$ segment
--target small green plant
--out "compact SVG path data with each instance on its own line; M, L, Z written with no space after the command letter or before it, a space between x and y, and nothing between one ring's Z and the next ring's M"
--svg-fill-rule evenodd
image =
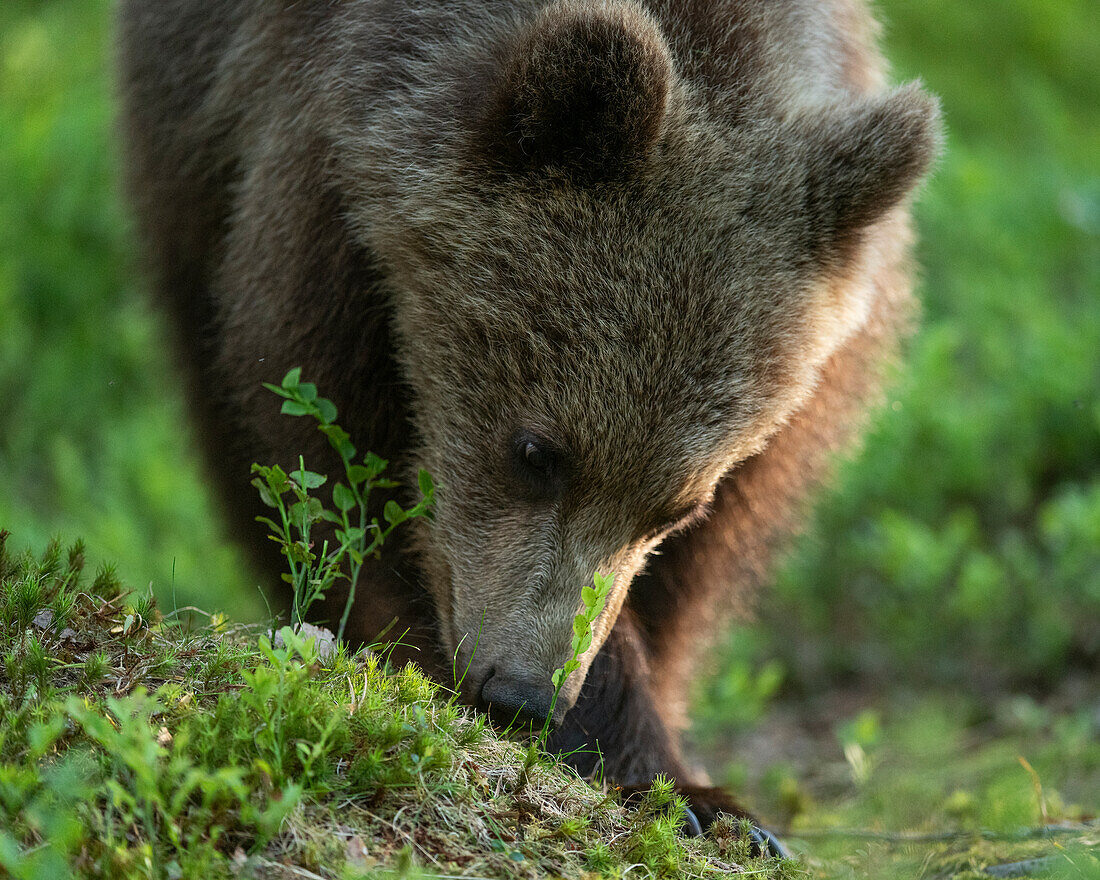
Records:
M545 742L560 693L568 677L580 667L580 657L588 650L592 643L592 625L604 608L614 582L614 575L603 575L596 571L593 577L593 586L583 586L582 591L583 610L574 617L571 657L563 666L555 670L551 679L555 689L548 714L538 738L540 744Z
M254 485L264 503L276 511L278 518L258 517L271 531L271 539L278 543L290 569L282 578L293 587L292 624L301 625L311 605L322 598L340 577L349 580L348 595L337 632L337 642L342 640L365 560L377 554L392 530L408 519L429 515L434 499L434 484L429 474L422 469L417 476L422 499L407 509L391 499L383 507L384 524L367 513L371 490L396 488L398 482L380 477L389 462L369 452L357 463L357 451L346 431L336 423L337 409L331 401L318 395L317 385L301 381L301 368L288 371L280 385L265 383L265 387L284 398L282 414L312 417L342 461L346 480L332 485L332 510L312 493L327 482L328 477L307 469L300 455L298 469L288 473L278 465L266 466L253 463ZM314 533L321 523L331 523L334 542L324 538L319 552L315 548Z
M246 727L252 729L256 755L252 765L279 789L301 782L318 785L321 777L315 766L319 756L332 748L338 726L347 720L337 711L320 712L300 696L312 673L311 669L320 659L315 640L298 635L288 626L278 632L283 645L275 645L264 635L258 639L258 649L265 662L240 672L245 686L238 696L234 711L242 711Z

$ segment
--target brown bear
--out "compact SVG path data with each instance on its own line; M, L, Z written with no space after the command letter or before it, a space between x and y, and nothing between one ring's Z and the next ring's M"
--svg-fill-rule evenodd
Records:
M572 619L594 571L615 575L613 591L580 669L561 692L551 746L569 751L576 767L636 787L663 773L675 778L704 825L733 804L685 765L677 738L693 658L709 633L763 576L777 542L794 529L807 492L823 477L832 453L851 439L910 313L906 200L937 150L938 107L918 86L887 87L872 20L861 0L346 0L123 0L120 13L121 77L130 187L160 294L180 341L200 433L232 521L264 567L278 565L254 522L258 502L248 485L252 461L338 465L319 434L278 414L278 401L261 386L296 365L334 401L350 434L408 476L425 467L439 484L435 516L387 545L353 611L353 638L369 641L381 630L406 634L399 652L449 684L454 666L470 666L461 688L469 702L539 719L549 713L552 672L569 656Z

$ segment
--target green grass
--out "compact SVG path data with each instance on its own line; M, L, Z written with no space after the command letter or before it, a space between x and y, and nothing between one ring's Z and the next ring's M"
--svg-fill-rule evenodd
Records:
M0 531L0 797L0 872L20 880L73 876L112 878L207 878L245 876L363 877L382 869L511 878L579 875L708 878L742 869L764 878L791 877L792 864L752 859L735 823L725 823L709 838L686 840L679 833L684 803L660 782L636 806L623 807L614 792L600 791L541 754L500 736L412 666L392 671L375 652L319 654L316 643L283 628L273 644L267 635L217 622L196 629L159 614L151 596L125 593L110 571L86 579L82 544L64 553L56 542L39 558L8 553Z

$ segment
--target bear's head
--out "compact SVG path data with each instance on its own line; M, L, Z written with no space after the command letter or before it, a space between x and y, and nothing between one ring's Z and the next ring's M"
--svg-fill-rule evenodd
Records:
M574 703L591 660L617 618L633 579L665 538L702 518L722 476L760 450L812 391L822 364L865 322L877 295L873 272L882 257L875 231L899 222L898 208L929 165L936 148L939 118L934 100L912 85L871 95L838 88L792 99L740 87L737 113L718 112L712 86L683 75L671 36L637 3L559 0L480 47L471 38L443 71L425 62L418 83L373 121L372 153L358 178L361 230L383 265L400 340L398 355L415 396L416 466L430 470L440 487L435 519L417 538L445 643L457 654L470 693L546 715L553 671L567 660L582 587L599 571L616 577L580 671L568 680L557 706L558 717Z

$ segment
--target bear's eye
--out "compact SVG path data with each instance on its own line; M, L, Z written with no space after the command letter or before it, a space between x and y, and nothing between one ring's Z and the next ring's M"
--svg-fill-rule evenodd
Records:
M526 465L533 470L541 474L549 475L551 468L551 458L548 452L533 440L527 440L524 444L523 451L523 455Z
M528 431L520 431L512 440L512 455L513 469L527 490L535 495L542 497L556 496L560 491L563 475L562 456L549 441Z

